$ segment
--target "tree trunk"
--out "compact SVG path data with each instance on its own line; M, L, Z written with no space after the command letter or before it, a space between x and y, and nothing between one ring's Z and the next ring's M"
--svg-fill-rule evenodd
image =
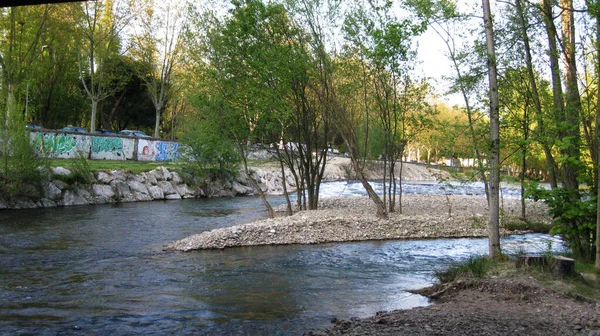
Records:
M579 187L578 176L578 167L580 156L580 118L581 104L578 83L575 53L575 26L572 0L561 0L562 14L562 38L566 85L564 117L565 123L565 136L569 139L569 143L561 152L568 158L563 165L563 170L565 187L571 190L573 199L579 199L578 191Z
M96 122L98 106L98 100L96 97L92 97L92 107L90 125L90 132L93 133L96 131Z
M155 105L155 109L156 115L154 133L154 138L159 138L159 132L160 120L162 105Z
M501 255L499 236L499 161L500 149L499 126L499 104L497 80L496 58L495 53L493 25L489 0L482 0L484 12L484 19L486 35L486 45L488 60L488 72L490 92L489 91L490 101L490 156L491 172L490 176L489 221L488 225L489 243L489 250L490 258L497 258Z

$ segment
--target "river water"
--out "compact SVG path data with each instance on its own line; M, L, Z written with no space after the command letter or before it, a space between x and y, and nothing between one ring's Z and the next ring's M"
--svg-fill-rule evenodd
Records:
M453 263L487 252L487 239L453 239L361 242L302 246L271 246L185 253L164 252L160 249L166 243L202 231L265 218L260 199L253 197L230 199L209 199L136 203L0 212L0 334L71 335L182 335L295 335L327 327L331 318L365 317L380 311L428 305L427 298L405 292L434 283L435 272ZM541 253L550 248L556 251L564 249L561 240L546 235L531 234L503 238L503 250L509 253L524 252ZM352 194L353 183L337 182L324 185L324 195ZM430 184L409 184L416 191L435 187ZM282 203L281 197L273 197L273 203Z

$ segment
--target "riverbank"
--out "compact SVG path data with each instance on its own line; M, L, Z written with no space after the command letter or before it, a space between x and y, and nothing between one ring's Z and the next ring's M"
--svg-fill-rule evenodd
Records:
M202 177L185 174L160 166L154 169L137 175L124 170L100 170L93 172L82 172L59 167L55 167L45 171L39 185L22 185L17 196L0 194L0 210L13 209L48 208L55 207L148 201L175 200L189 198L208 198L256 195L257 191L242 171L235 176L216 176L209 174ZM289 192L296 190L296 184L289 170L285 169L285 178L282 178L279 165L274 162L255 161L251 162L251 176L266 195L281 195L284 191L284 182ZM326 168L322 182L351 179L353 175L349 159L342 157L330 157ZM444 176L447 172L420 165L405 163L403 167L403 181L435 181L438 176ZM369 177L373 179L380 178L377 168L377 163L373 163L367 171Z
M307 244L371 240L482 237L487 237L487 206L485 197L456 195L451 196L437 195L403 195L403 214L393 213L385 220L376 218L373 203L366 197L354 196L321 199L319 210L298 212L288 217L284 216L226 228L222 228L200 233L168 244L164 248L165 250L186 251L204 249L219 249L244 246L270 245ZM528 220L538 222L550 223L551 218L547 215L547 208L543 203L527 201ZM503 223L518 221L520 213L520 201L515 199L504 199L503 204ZM522 233L508 230L502 227L501 234Z
M353 336L432 335L585 335L596 336L600 335L600 302L580 296L564 293L551 289L527 273L515 273L513 264L513 271L508 274L494 275L479 279L464 279L448 284L432 286L415 292L436 300L434 305L406 310L378 313L374 316L361 319L342 320L334 319L332 327L322 332L309 332L306 336L337 336L342 335Z

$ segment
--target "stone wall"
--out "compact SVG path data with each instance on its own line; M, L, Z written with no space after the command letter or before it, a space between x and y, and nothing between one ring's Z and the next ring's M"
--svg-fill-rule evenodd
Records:
M149 161L174 161L180 158L179 143L174 141L155 139L133 137L117 135L97 135L89 133L80 133L50 130L30 133L31 140L38 152L52 158L61 158L66 159L73 158L77 158L80 154L87 158L94 160L120 160Z

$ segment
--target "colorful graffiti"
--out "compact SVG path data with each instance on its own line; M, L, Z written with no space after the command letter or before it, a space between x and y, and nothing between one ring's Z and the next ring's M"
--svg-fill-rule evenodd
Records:
M52 131L46 131L44 132L31 132L31 140L38 152L50 157L59 158L75 158L80 153L94 160L127 160L150 161L170 161L177 160L181 158L179 143L171 141L151 140L127 137L109 136L96 136L85 134L70 134Z
M36 133L33 137L33 144L38 152L53 157L67 158L76 156L78 152L85 154L87 153L86 148L89 141L89 137L83 136L77 136L69 134L51 133Z
M180 158L179 148L179 144L177 142L161 141L146 140L140 139L138 143L138 160L143 161L171 161L176 160Z
M175 142L156 142L156 147L157 151L155 161L171 161L176 160L180 158L179 149L179 144Z

